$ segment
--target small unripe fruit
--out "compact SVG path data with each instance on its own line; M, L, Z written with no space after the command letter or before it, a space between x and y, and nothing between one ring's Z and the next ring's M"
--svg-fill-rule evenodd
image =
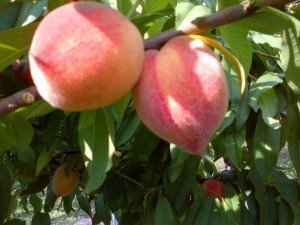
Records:
M79 180L78 177L77 173L73 171L70 171L67 175L65 169L66 169L66 165L61 165L60 167L56 169L55 174L54 172L53 180L52 184L53 190L57 196L65 196L71 194L77 185Z
M199 154L203 152L207 145L211 136L221 123L227 110L228 104L228 92L226 79L219 60L211 49L202 42L194 39L188 36L180 36L172 39L166 43L160 51L154 50L148 50L145 56L145 60L141 76L137 84L133 90L133 100L138 114L145 125L154 133L166 141L173 143L185 150L193 154Z
M219 198L220 202L225 195L224 192L223 184L220 180L216 179L207 179L203 184L204 189L206 190L205 197L206 199L215 198Z
M68 111L76 111L92 109L105 106L113 102L122 96L131 89L138 80L142 67L144 56L144 51L143 40L137 28L119 12L105 5L99 3L85 1L87 2L75 2L64 5L52 11L42 20L35 33L29 53L30 66L33 80L41 97L53 106Z

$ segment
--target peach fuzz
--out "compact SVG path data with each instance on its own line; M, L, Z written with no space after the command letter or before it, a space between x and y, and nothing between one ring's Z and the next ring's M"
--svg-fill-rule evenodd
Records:
M100 3L90 2L74 2L62 6L52 11L42 20L35 33L29 53L30 66L32 77L40 95L54 107L69 111L78 111L92 109L105 106L113 102L122 96L132 88L138 79L142 68L144 57L144 51L143 40L137 28L120 13L113 9Z
M213 132L216 130L223 120L228 106L228 90L225 76L220 63L218 59L210 48L200 41L187 36L180 36L172 39L166 43L160 51L154 50L148 50L145 54L145 60L141 76L137 84L133 89L133 98L137 113L145 125L154 133L166 141L173 143L190 153L195 154L201 154L205 149Z
M67 174L65 173L66 167L66 165L61 165L61 166L57 168L54 174L52 184L53 190L57 196L65 196L71 194L77 185L78 183L78 176L76 172L72 171L71 171Z

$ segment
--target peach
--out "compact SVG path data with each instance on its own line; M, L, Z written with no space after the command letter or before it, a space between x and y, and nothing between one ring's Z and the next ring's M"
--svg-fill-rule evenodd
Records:
M222 198L225 196L224 191L223 183L220 180L216 179L207 179L203 184L203 186L206 191L205 196L206 199L215 198L219 198L220 201L222 201Z
M52 184L53 190L57 196L65 196L71 194L77 185L78 183L78 176L76 172L72 171L70 171L67 175L66 172L66 165L61 165L61 166L57 168L54 174Z
M145 60L141 76L137 84L133 89L133 98L137 113L145 125L155 134L167 141L175 144L190 153L195 154L199 154L203 152L207 145L211 136L221 123L227 110L228 104L228 90L225 76L220 63L218 59L210 48L200 41L187 36L180 36L172 39L166 43L160 51L154 50L148 50L145 54Z
M138 79L142 68L144 56L143 40L137 28L121 14L115 10L102 4L94 2L74 2L62 6L50 12L42 21L35 32L29 53L30 66L32 77L40 95L54 107L69 111L78 111L92 109L105 106L113 102L121 97L132 88Z

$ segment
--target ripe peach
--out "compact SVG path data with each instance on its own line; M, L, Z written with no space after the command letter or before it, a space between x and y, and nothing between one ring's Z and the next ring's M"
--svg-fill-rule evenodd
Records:
M109 104L121 97L134 86L138 79L141 71L144 57L143 40L137 28L121 14L113 9L100 3L92 2L74 2L62 6L49 13L42 21L35 32L29 54L30 66L33 80L41 96L53 106L64 110L73 111L87 110L104 106Z
M144 66L139 81L133 89L133 99L138 114L146 126L154 133L166 141L174 143L183 149L193 154L199 154L203 152L209 141L210 137L223 120L225 114L228 106L228 90L225 76L218 59L210 48L200 41L187 36L181 36L171 39L160 51L154 50L146 50Z
M215 198L219 198L220 202L225 195L224 192L223 184L220 180L216 179L207 179L203 184L203 186L206 191L205 197L206 199Z
M66 170L66 165L61 165L61 166L57 168L55 172L53 177L53 181L52 185L53 189L57 196L65 196L71 194L77 185L78 183L78 176L76 172L72 171L71 171L67 174L66 175L65 168Z

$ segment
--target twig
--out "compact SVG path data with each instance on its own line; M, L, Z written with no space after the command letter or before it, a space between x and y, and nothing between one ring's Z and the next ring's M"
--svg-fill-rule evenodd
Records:
M117 170L113 169L111 170L120 176L128 180L142 188L143 190L147 190L148 188L141 183L126 175Z
M261 0L255 2L252 4L248 2L244 2L239 5L232 6L214 14L207 16L198 18L188 24L185 24L177 30L173 29L168 30L158 35L145 40L144 43L144 49L158 49L166 42L172 38L184 34L190 34L199 33L210 30L219 26L227 24L241 20L252 15L256 11L261 8L266 6L270 6L281 9L287 4L294 2L296 0L287 0L283 1L279 0ZM32 86L8 97L1 100L0 103L0 116L10 112L16 109L32 103L40 98L36 89L36 87ZM26 101L27 98L22 97L19 97L25 95L33 96L32 101Z
M27 88L20 91L8 97L1 100L0 103L0 115L4 115L18 108L31 104L41 97L40 96L35 86L33 86L28 88Z
M270 58L277 60L280 60L280 58L276 56L272 55L269 54L264 52L258 51L254 51L254 53L260 55Z

